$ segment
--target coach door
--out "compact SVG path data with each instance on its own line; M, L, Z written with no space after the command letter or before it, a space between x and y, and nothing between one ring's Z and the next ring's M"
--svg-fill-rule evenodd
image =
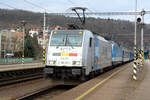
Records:
M89 55L89 64L92 68L93 70L94 64L94 44L93 39L94 38L90 37L89 42L89 53L88 51Z

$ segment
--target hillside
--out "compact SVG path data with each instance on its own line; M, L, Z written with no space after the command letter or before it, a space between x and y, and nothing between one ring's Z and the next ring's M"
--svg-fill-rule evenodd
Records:
M133 47L134 31L134 23L129 21L115 20L111 19L91 18L87 18L86 21L86 29L91 30L100 34L108 39L112 39L123 45L129 47L127 46ZM18 10L12 10L0 9L0 27L1 29L6 28L12 28L20 27L20 22L23 20L27 21L28 24L27 25L28 28L37 27L42 27L43 21L43 14L41 13L37 13L28 11ZM48 14L46 16L47 21L46 22L47 26L53 27L57 25L59 25L65 28L67 23L72 23L76 22L78 24L79 22L80 21L74 18L70 18L62 16L59 16ZM147 46L150 40L150 36L149 31L150 33L150 25L145 25L144 34L145 42L147 42L146 44ZM138 26L137 41L139 45L140 43L140 30Z

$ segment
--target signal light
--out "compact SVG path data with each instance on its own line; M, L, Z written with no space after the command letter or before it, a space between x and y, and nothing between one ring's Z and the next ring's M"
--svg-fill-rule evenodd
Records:
M137 18L137 22L141 22L141 18L139 18L141 17Z

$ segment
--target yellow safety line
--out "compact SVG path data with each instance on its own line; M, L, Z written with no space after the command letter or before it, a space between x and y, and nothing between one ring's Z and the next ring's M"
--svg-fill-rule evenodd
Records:
M125 69L126 68L128 68L126 67L122 69L121 69L116 72L113 73L105 79L101 81L93 87L89 89L81 95L74 99L75 100L79 100L86 96L87 95L91 92L96 88L101 85L108 80L118 73Z

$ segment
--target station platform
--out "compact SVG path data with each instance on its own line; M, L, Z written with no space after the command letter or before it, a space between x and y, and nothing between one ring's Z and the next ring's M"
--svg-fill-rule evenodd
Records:
M52 98L52 100L150 100L150 60L145 60L144 63L144 65L138 73L137 79L136 81L132 79L132 73L133 75L132 68L132 62L121 66L114 69L99 76L84 83L83 83L76 87L56 97Z
M19 64L5 65L0 65L0 72L10 71L19 70L29 69L38 68L44 68L44 65L41 63L27 63L23 64Z

